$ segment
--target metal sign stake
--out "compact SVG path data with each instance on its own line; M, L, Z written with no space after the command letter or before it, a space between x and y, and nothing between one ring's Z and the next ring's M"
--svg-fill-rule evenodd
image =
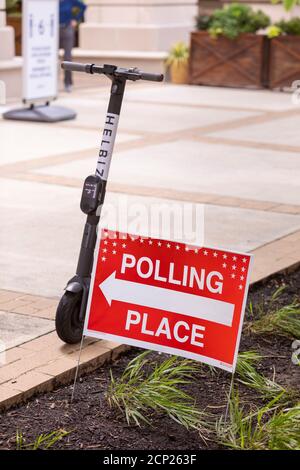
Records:
M86 336L82 335L79 352L77 364L74 378L73 387L71 398L71 403L73 403L74 398L75 394L75 390L78 376L79 368L80 364L81 354L83 346L83 342L85 337Z

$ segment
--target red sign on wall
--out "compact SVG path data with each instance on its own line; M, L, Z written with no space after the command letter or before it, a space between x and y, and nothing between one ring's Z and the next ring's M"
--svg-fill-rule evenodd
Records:
M86 336L117 341L122 343L182 356L203 362L233 372L235 368L249 282L249 270L251 255L210 248L190 246L181 243L102 230L94 265L84 331Z

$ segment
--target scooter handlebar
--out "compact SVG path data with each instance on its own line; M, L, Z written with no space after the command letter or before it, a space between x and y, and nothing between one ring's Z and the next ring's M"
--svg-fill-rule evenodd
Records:
M138 69L134 68L130 68L126 69L111 65L98 66L94 64L87 64L71 62L64 61L61 65L62 69L70 71L81 72L92 74L99 73L97 74L102 74L119 76L123 75L126 79L133 80L137 80L139 79L149 81L161 82L164 78L164 74L157 74L139 71Z
M64 61L61 65L62 69L69 71L81 72L90 73L90 66L89 64L85 64L72 62Z
M144 72L141 72L141 78L142 80L151 81L159 82L163 81L164 77L164 75L162 74L156 74Z

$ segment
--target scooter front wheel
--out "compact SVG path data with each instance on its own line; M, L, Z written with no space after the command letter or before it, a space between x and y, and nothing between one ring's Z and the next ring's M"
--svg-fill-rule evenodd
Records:
M70 344L74 344L79 343L82 337L83 325L83 320L80 320L80 310L82 299L82 292L75 293L66 291L62 297L57 308L55 321L56 327L56 331L60 339L66 343Z

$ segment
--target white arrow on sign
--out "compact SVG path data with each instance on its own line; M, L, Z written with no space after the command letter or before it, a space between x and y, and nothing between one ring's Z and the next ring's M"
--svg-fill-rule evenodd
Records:
M148 285L116 278L116 271L115 271L105 279L99 286L109 305L111 305L112 300L148 307L202 319L229 326L231 326L234 312L234 304L222 301L160 287Z

